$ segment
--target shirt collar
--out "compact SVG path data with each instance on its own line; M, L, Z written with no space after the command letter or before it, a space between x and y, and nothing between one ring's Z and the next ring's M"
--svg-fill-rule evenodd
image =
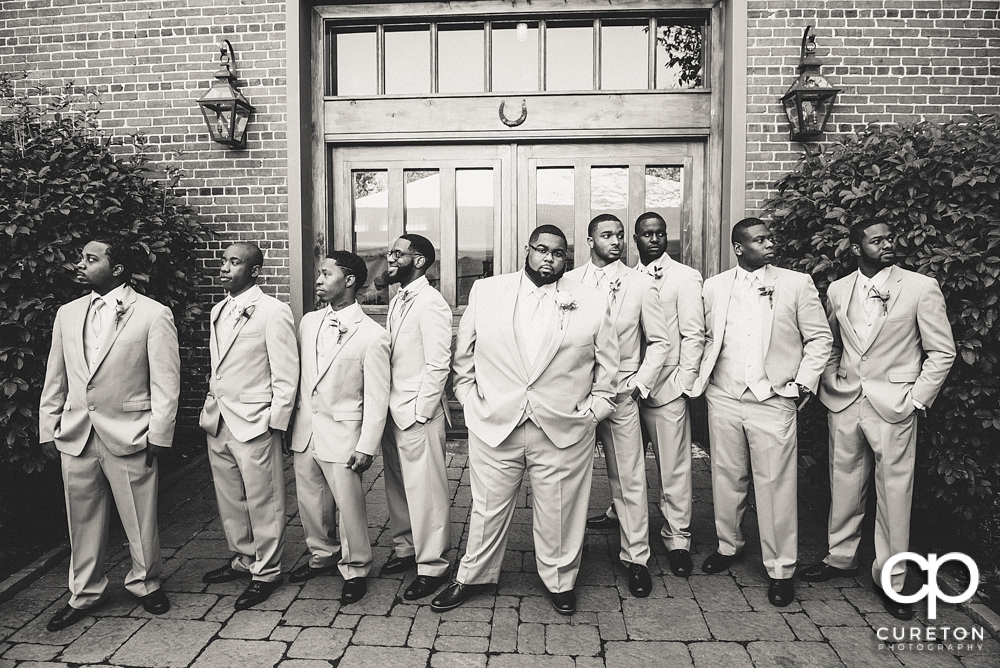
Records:
M328 304L324 313L324 318L334 314L340 322L356 320L357 312L361 307L356 300L349 305L339 310L333 309L332 304Z
M763 284L766 273L767 265L764 265L751 273L738 265L736 266L737 278L745 281L749 281L753 285L755 277Z
M397 295L405 290L410 295L416 294L425 287L429 285L429 282L425 275L419 277L403 288L400 291Z
M634 268L639 271L648 271L649 267L654 266L658 266L665 270L671 260L668 254L665 251L660 257L646 265L642 264L641 259Z
M598 270L602 269L609 281L614 281L618 274L621 264L620 260L616 260L601 268L599 268L591 262L588 265L587 271L592 275Z
M859 268L858 273L858 282L857 284L860 290L866 283L870 283L870 285L880 291L888 279L891 271L891 266L882 269L874 276L870 279L862 274Z
M236 312L241 312L249 304L257 300L262 291L258 285L252 285L249 289L234 298L231 294L228 298L228 300L233 302Z
M541 294L546 295L555 300L556 291L556 284L552 283L539 287L535 285L522 269L522 275L520 280L519 297L526 297L537 291Z
M122 284L102 296L95 291L92 291L91 296L91 307L99 299L104 301L106 305L112 308L116 306L119 301L123 301L126 292L127 286L126 284Z

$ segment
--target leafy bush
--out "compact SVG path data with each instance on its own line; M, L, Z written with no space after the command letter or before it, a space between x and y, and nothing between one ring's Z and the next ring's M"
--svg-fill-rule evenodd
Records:
M70 83L51 95L46 89L34 89L31 96L19 93L15 80L8 73L0 76L0 97L5 109L0 121L0 375L0 465L32 471L40 469L45 461L38 444L38 408L55 313L59 306L83 294L71 271L85 242L97 236L122 236L147 256L147 265L132 283L138 290L172 308L184 352L193 352L195 318L200 314L197 291L199 272L194 253L209 237L191 210L173 198L170 191L179 174L167 185L152 178L145 142L137 136L132 151L114 146L99 133L96 120L100 105L92 94L75 92Z
M765 206L770 209L787 267L811 273L822 295L831 282L857 269L849 248L848 230L854 222L877 218L890 224L898 235L900 266L937 278L944 294L959 356L935 405L919 424L916 505L933 513L922 517L922 522L945 511L946 524L985 546L999 541L994 495L1000 476L1000 305L1000 130L997 116L963 118L941 125L929 122L908 126L893 125L870 129L818 155L805 156L794 171L777 182L777 192Z

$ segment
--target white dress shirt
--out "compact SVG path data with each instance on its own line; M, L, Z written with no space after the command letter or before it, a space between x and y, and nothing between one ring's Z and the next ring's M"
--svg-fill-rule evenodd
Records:
M316 351L318 365L335 355L343 341L341 330L347 323L357 319L360 306L356 301L339 310L335 310L329 303L324 310L324 316L318 332Z
M102 296L95 292L91 292L91 300L85 332L85 346L87 359L92 370L100 358L101 344L105 334L110 327L116 327L116 308L125 295L126 285L122 284ZM95 305L99 301L103 304L99 307Z
M723 346L720 355L720 364L725 367L754 394L758 401L762 402L775 394L764 369L763 317L765 309L771 307L768 298L760 293L759 288L764 286L766 265L750 273L738 265L729 308Z
M857 297L863 308L866 318L865 322L855 322L851 324L859 338L864 342L868 342L872 333L873 329L879 318L879 310L883 308L882 302L872 294L872 288L881 293L884 286L889 277L891 267L886 267L870 278L866 277L859 270L856 282Z
M529 277L522 272L518 296L517 308L519 321L517 325L528 356L529 364L534 363L542 346L545 334L548 330L550 322L556 311L556 288L554 283L549 284L539 287L534 284Z
M221 348L225 348L232 337L243 313L249 304L257 299L262 292L259 286L253 285L248 289L236 296L228 295L221 308L219 317L216 321L216 332Z
M391 332L393 326L398 324L401 318L407 303L418 293L425 287L430 284L425 276L420 276L405 287L400 289L393 298L389 310L390 317L387 320L388 328Z
M616 260L601 268L599 268L591 262L587 264L582 282L586 285L597 288L607 296L609 304L613 304L616 297L614 293L619 290L612 292L611 288L619 278L619 270L622 265L620 260ZM639 389L640 395L643 399L648 397L650 390L639 382L634 385ZM644 271L640 263L638 271Z

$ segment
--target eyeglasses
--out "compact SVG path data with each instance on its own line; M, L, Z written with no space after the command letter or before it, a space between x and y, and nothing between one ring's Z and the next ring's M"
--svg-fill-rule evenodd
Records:
M544 245L535 246L528 244L531 249L543 256L548 255L552 257L555 260L561 261L567 259L567 251L562 249L550 249Z
M398 260L402 256L418 256L423 257L422 254L418 253L405 252L397 250L391 250L387 252L386 251L385 255L387 259L393 259Z

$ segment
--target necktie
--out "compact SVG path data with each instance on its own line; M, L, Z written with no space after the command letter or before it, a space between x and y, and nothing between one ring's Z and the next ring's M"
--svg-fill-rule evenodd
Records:
M862 303L865 313L870 315L873 311L875 305L874 300L878 299L877 294L874 294L874 286L871 281L865 281L862 287L862 291L865 296Z
M103 315L103 308L106 304L103 299L96 299L92 305L92 312L91 323L95 344L98 342L104 328Z
M331 313L325 317L320 329L319 338L319 346L318 351L321 356L326 355L329 350L335 345L336 339L336 334L339 333L339 320L336 314Z
M603 268L597 268L594 273L597 288L606 294L608 294L609 286L609 282Z

